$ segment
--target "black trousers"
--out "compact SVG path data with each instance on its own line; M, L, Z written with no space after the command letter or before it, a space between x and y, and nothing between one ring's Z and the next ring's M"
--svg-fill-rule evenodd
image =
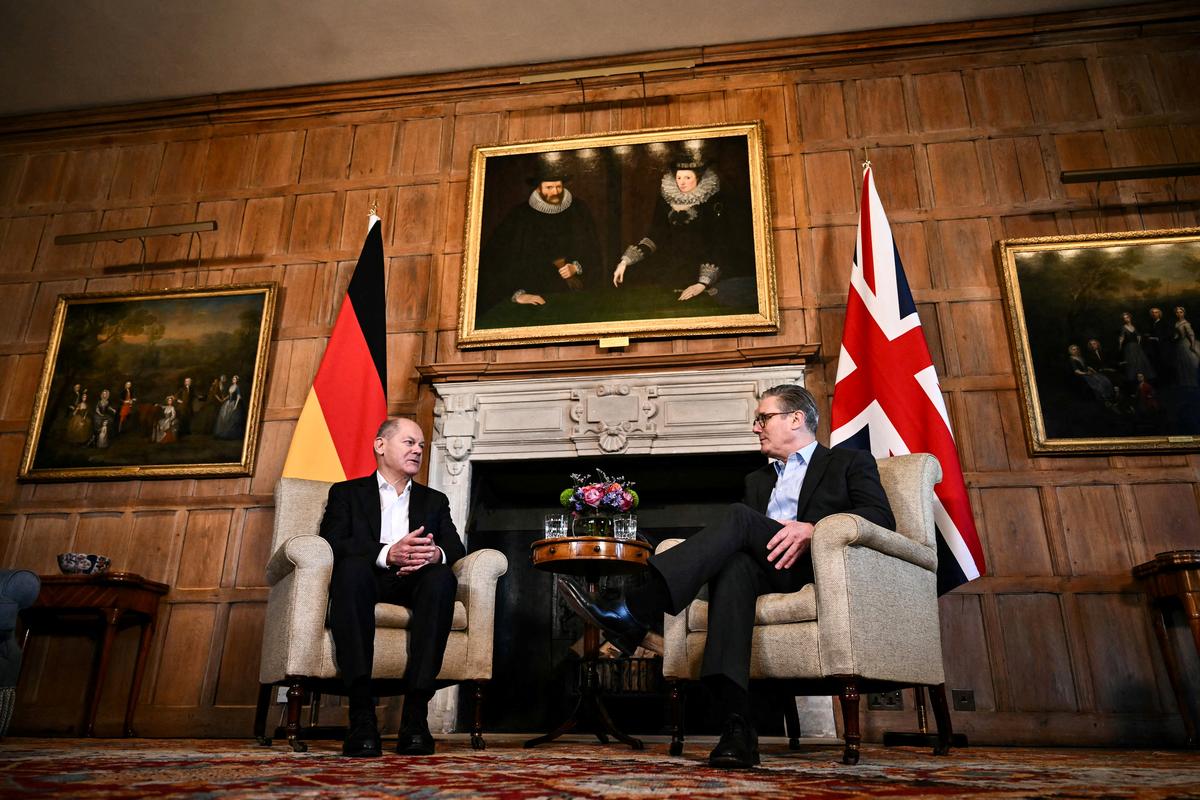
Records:
M408 658L404 677L408 691L433 691L435 679L440 669L451 625L457 580L448 564L436 564L427 566L408 576L400 577L389 571L376 567L373 561L358 557L346 557L335 562L330 583L330 603L327 621L334 640L335 658L342 677L348 687L355 679L371 677L374 652L375 624L375 604L381 602L403 605L410 609L411 618L408 628Z
M663 577L671 596L670 613L678 614L694 599L706 583L709 591L708 630L700 677L722 675L748 690L752 637L757 597L766 593L796 591L813 580L811 553L806 550L789 569L777 569L768 558L767 542L782 528L781 524L744 504L738 503L729 507L722 518L666 552L651 557L649 564Z

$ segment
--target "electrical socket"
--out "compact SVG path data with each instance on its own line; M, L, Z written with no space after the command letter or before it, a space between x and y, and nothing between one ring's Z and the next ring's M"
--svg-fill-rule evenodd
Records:
M953 709L956 711L975 711L976 709L973 690L951 690L952 702Z
M896 711L903 710L903 704L901 691L895 689L895 691L875 693L868 693L867 698L867 702L868 710L881 711Z

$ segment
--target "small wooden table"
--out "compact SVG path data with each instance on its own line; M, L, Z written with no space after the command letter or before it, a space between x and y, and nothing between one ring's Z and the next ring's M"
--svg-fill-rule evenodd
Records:
M632 573L645 568L653 549L649 543L639 540L618 540L613 538L580 536L538 540L531 545L531 561L536 568L556 573L584 577L589 591L594 597L597 590L599 577ZM553 731L525 742L525 747L530 748L553 740L575 728L584 712L593 719L596 737L605 744L609 735L637 750L645 748L643 742L618 730L604 706L597 666L600 646L600 630L585 621L583 669L579 700L568 718Z
M1172 606L1181 605L1189 624L1196 648L1200 654L1200 550L1181 550L1158 553L1153 560L1133 567L1133 576L1145 583L1150 601L1155 631L1185 728L1188 747L1195 747L1198 743L1196 723L1190 711L1179 663L1166 627L1166 615Z
M20 613L26 627L26 639L34 629L45 629L57 622L81 618L105 623L100 645L92 667L87 714L84 735L93 737L101 690L106 675L113 639L122 622L132 621L141 625L141 637L138 647L132 684L127 702L123 731L125 737L133 736L132 722L150 643L156 623L159 600L170 588L165 584L151 581L135 574L118 572L95 576L81 575L58 575L40 576L41 590L35 603Z

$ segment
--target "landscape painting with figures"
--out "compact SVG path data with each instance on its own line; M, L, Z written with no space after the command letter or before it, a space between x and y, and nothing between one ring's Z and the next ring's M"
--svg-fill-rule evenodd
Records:
M136 294L74 295L60 297L21 471L25 479L105 478L247 474L252 465L262 402L267 346L269 342L276 290L274 283L242 286Z
M1000 246L1004 287L1032 452L1090 453L1110 451L1187 450L1200 448L1200 347L1194 327L1200 319L1200 229L1006 240Z

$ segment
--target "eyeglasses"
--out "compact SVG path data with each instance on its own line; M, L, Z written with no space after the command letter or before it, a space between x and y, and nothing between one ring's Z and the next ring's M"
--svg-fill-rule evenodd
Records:
M752 421L753 425L763 427L770 418L776 416L794 413L794 411L784 411L782 412L777 412L759 413L754 416Z

